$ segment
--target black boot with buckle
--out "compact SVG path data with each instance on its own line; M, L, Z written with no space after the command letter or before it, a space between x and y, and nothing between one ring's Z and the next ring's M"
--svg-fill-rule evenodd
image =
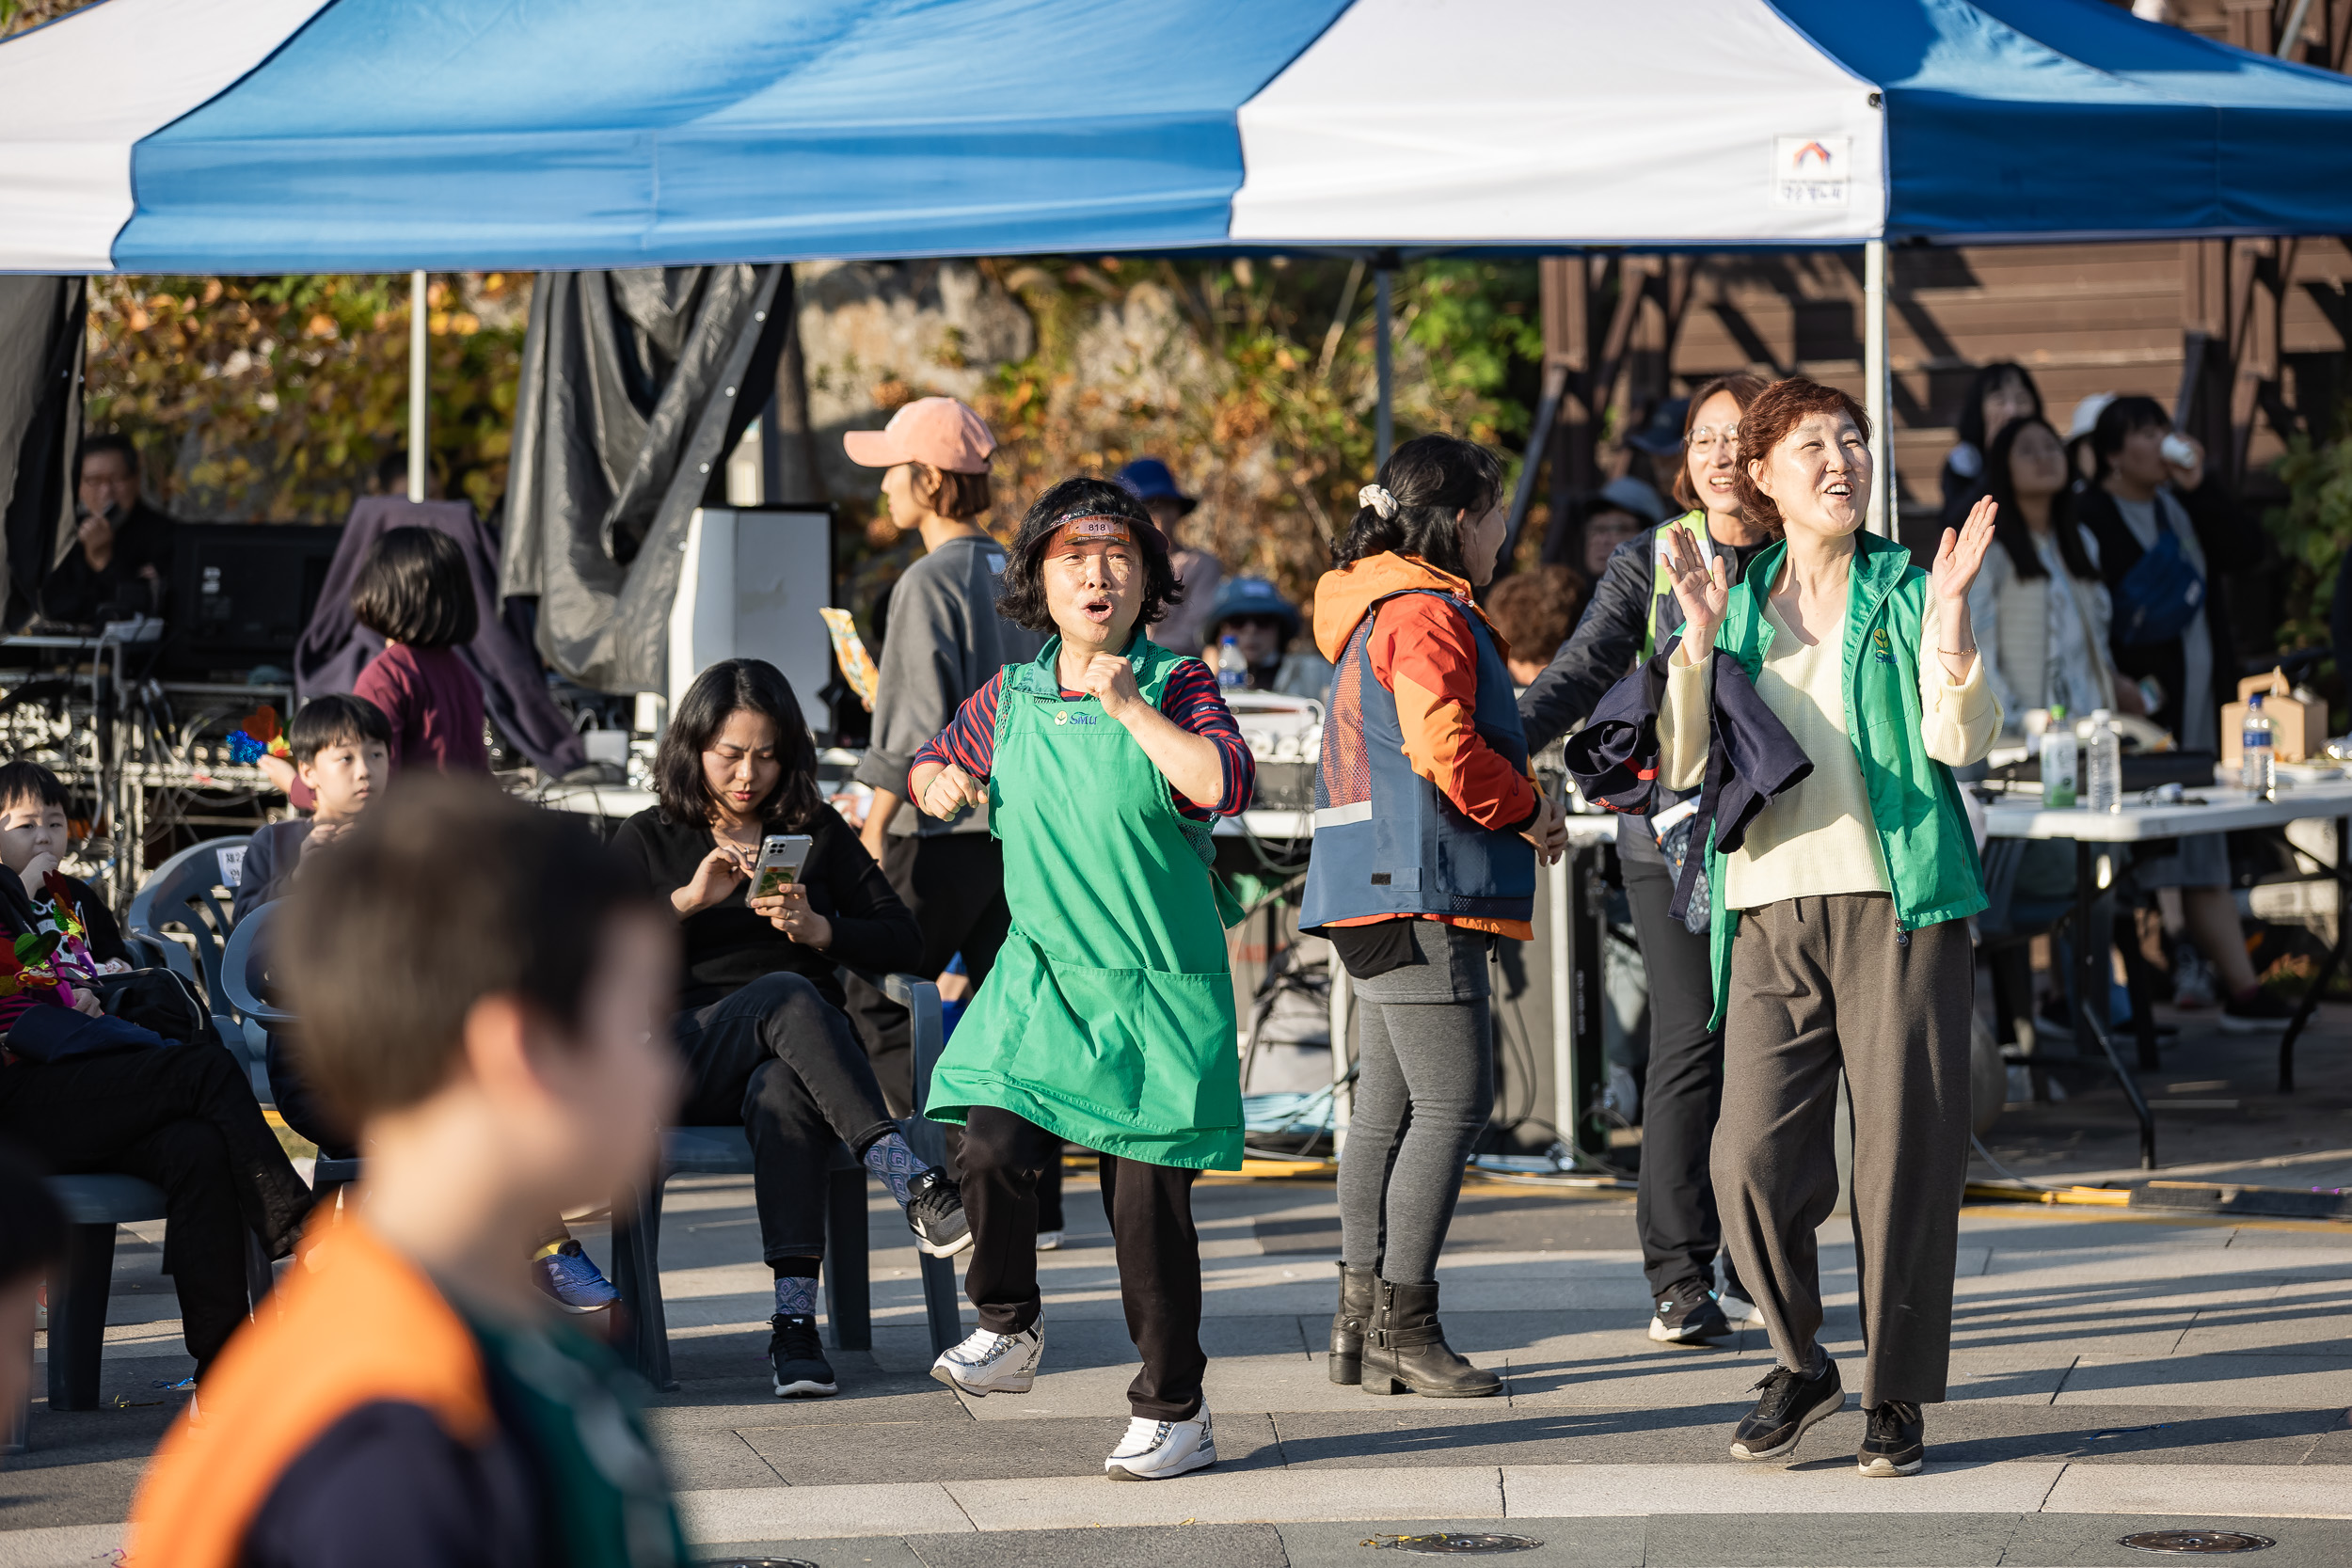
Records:
M1339 1304L1331 1323L1328 1376L1332 1383L1351 1386L1360 1383L1365 1333L1373 1307L1375 1275L1372 1269L1351 1269L1343 1262L1338 1266L1341 1275Z
M1361 1361L1361 1383L1367 1394L1392 1395L1407 1391L1432 1398L1476 1398L1499 1395L1502 1386L1500 1377L1467 1361L1448 1346L1438 1315L1438 1287L1436 1283L1406 1284L1375 1280L1372 1317L1365 1332Z

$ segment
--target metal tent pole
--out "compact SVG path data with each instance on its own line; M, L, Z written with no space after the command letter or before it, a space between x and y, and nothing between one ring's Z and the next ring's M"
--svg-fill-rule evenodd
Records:
M1376 373L1375 467L1386 463L1393 447L1391 311L1391 270L1384 264L1375 270L1375 358Z
M1873 475L1867 526L1872 532L1892 538L1896 533L1891 449L1887 339L1886 247L1883 238L1865 242L1865 404L1872 424L1870 443Z
M411 296L407 499L414 503L426 499L427 447L427 273L420 269L411 273Z

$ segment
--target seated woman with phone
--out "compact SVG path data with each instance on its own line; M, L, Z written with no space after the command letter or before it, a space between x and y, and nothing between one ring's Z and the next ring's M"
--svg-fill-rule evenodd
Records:
M767 661L733 658L706 669L686 692L661 741L654 768L660 804L628 818L613 840L681 919L685 963L675 1033L690 1079L679 1116L684 1125L742 1122L750 1136L764 1257L776 1276L771 1359L778 1397L830 1397L837 1388L814 1326L815 1286L823 1248L827 1171L834 1144L843 1142L891 1189L926 1255L950 1257L971 1245L959 1192L945 1171L917 1162L891 1118L872 1068L846 1019L836 964L884 973L920 960L918 927L846 822L825 802L817 786L815 749L789 682Z

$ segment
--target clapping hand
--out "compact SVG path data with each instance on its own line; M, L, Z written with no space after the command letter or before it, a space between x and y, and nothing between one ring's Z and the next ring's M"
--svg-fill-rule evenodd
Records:
M1549 794L1538 789L1540 806L1535 820L1522 834L1535 847L1539 861L1548 865L1558 862L1565 851L1567 836L1565 813L1562 807Z

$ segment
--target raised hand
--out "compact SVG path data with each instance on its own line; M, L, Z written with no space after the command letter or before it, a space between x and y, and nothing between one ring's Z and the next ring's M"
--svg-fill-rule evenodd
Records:
M1978 500L1959 531L1945 529L1931 572L1931 584L1939 601L1964 601L1994 534L1995 503L1989 495Z
M1101 653L1094 655L1079 677L1078 688L1098 699L1107 716L1117 721L1134 705L1142 702L1131 661L1123 656Z
M1702 553L1690 531L1679 528L1666 529L1668 571L1687 625L1681 637L1687 663L1695 662L1711 645L1726 612L1730 590L1725 562L1721 553L1709 558Z

